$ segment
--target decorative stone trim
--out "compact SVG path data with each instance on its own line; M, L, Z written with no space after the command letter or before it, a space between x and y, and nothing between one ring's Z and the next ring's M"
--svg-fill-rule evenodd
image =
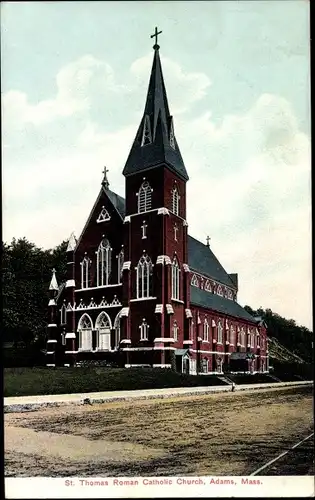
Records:
M160 264L164 265L164 263L167 265L171 264L171 258L166 255L161 255L157 257L156 264Z
M46 364L47 367L55 367L55 364Z
M76 334L72 332L68 332L70 333L66 333L65 337L66 339L68 338L72 339L70 338L74 339L76 338Z
M163 312L163 304L156 304L155 311L156 314L160 313L161 315Z
M123 307L120 314L120 317L124 317L124 316L128 317L129 315L129 307Z
M185 340L184 339L183 344L188 345L192 345L193 343L193 341L191 340Z
M190 272L190 269L188 264L183 264L184 273L185 272Z
M53 339L49 339L48 341L47 339L47 343L57 343L57 340Z
M211 322L212 326L212 327L216 327L216 323L212 318L212 324Z
M65 354L76 354L79 352L77 351L65 351Z
M153 364L153 366L152 364L153 368L170 368L173 366L170 364Z
M128 270L129 272L131 265L131 261L125 261L123 264L122 270L125 271L123 270Z
M204 340L202 338L198 336L197 339L198 342L202 342Z
M213 342L214 344L218 342L217 341L216 339L213 339Z
M53 323L55 324L48 324L48 327L57 327L57 324Z
M190 309L188 308L186 309L185 310L186 318L192 318L192 313Z
M166 308L167 314L174 314L174 310L172 305L170 304L166 304Z
M156 338L155 337L154 342L175 342L174 338L171 338L161 337L160 338Z
M188 224L186 220L184 218L183 220L183 224L184 228L186 226L188 226Z
M163 207L161 208L159 208L158 211L158 215L169 215L169 210L167 208Z
M48 305L49 306L55 306L56 304L55 300L54 299L50 299Z
M131 340L129 339L123 339L119 342L122 344L131 344Z
M71 287L75 287L75 280L73 279L69 279L71 280L67 280L66 283L66 288Z
M231 343L228 341L226 341L225 344L228 345Z
M126 215L123 222L126 223L130 223L131 221L131 217L129 214L127 217Z

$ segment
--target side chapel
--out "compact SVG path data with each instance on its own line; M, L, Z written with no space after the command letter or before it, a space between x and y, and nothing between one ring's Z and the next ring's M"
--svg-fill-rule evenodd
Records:
M220 373L227 368L231 371L268 372L268 351L266 325L261 319L252 316L237 303L238 275L227 273L210 248L209 237L205 245L189 235L186 214L186 184L189 179L175 135L173 118L170 112L163 78L156 29L153 62L144 112L123 171L125 179L125 199L109 189L106 167L99 193L79 239L72 234L67 247L67 281L58 286L54 270L49 288L50 294L47 351L47 366L74 366L87 359L119 360L124 367L146 366L171 368L188 373Z

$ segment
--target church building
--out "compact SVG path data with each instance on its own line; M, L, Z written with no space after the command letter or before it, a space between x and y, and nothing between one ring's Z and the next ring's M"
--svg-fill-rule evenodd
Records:
M47 351L47 366L74 366L85 360L107 360L128 368L143 366L175 369L189 374L218 373L225 371L268 372L268 350L266 326L263 321L251 315L237 303L238 274L226 272L210 248L208 237L206 245L189 235L186 214L186 184L189 178L174 132L174 122L169 107L163 77L156 29L153 62L143 116L122 172L125 178L125 199L109 189L106 167L100 190L81 235L77 241L72 233L67 247L67 281L58 286L55 270L49 288L50 294Z

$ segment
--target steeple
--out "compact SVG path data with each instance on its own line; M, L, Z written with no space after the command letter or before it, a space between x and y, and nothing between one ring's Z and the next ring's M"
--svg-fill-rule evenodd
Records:
M57 292L59 288L57 283L56 276L56 271L54 268L52 271L52 278L50 283L49 290L57 290Z
M157 43L157 36L159 34L156 27L155 34L150 36L155 38L153 62L143 117L142 118L133 144L124 168L123 173L126 176L149 169L162 164L166 164L168 168L175 172L184 180L188 180L188 176L186 170L174 133L173 117L170 114L159 53L159 46Z

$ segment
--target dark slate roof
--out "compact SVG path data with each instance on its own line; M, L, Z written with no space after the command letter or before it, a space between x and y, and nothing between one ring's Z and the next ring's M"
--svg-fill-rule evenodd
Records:
M210 248L194 238L188 235L188 262L190 269L206 275L216 280L221 283L229 286L235 288L235 283L231 279Z
M123 198L119 195L108 189L104 189L105 192L111 202L118 212L122 219L124 219L125 215L125 199Z
M256 322L255 318L251 315L242 307L236 302L200 289L196 287L192 286L190 288L191 296L190 300L191 304L211 309L220 313L222 313L242 319L247 320L252 322Z
M123 171L124 176L131 175L141 171L147 170L159 165L165 164L182 178L188 181L188 176L177 142L175 137L175 149L170 146L170 131L173 124L173 120L170 114L159 54L159 47L155 45L155 49L146 102L143 116L130 152ZM148 117L150 125L152 138L152 143L141 146L144 125L146 117Z

